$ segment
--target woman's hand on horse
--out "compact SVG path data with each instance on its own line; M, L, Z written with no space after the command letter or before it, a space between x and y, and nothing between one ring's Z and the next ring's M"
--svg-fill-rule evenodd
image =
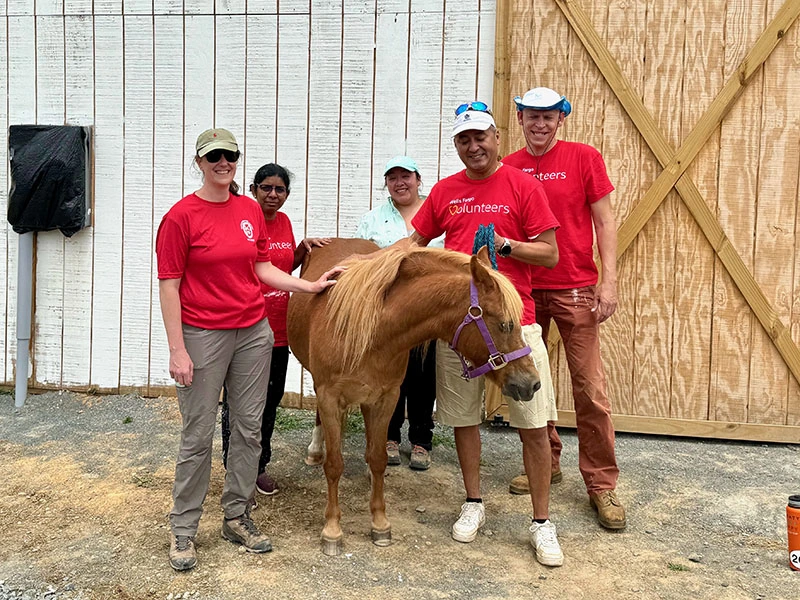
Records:
M330 243L332 238L324 237L321 238L306 238L301 241L301 245L305 248L306 253L310 253L313 247L321 247Z
M177 386L191 386L193 378L193 363L191 358L185 348L175 349L170 351L169 371L171 376L175 381Z
M336 266L322 275L313 285L318 288L314 290L315 294L321 292L337 283L335 277L346 270L347 270L347 266Z

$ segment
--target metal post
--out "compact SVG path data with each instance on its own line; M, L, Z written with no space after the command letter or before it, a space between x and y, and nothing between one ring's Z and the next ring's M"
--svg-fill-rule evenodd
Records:
M31 332L32 276L33 268L33 232L19 234L17 292L17 343L15 407L23 407L26 400L28 381L29 347Z

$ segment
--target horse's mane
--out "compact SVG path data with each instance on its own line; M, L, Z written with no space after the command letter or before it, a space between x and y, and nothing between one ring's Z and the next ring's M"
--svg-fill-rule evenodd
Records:
M341 344L340 353L343 368L354 369L370 349L383 314L387 291L397 278L403 259L409 259L411 267L421 273L437 271L456 271L469 275L470 256L461 253L433 248L412 248L407 250L391 249L378 253L367 259L353 260L346 262L348 269L339 276L337 284L331 289L328 304L328 325L333 329L333 337ZM503 318L519 323L523 309L520 297L509 280L495 271L486 270L498 284L503 298ZM425 294L448 293L452 290L436 290L426 289ZM465 310L469 301L465 298Z

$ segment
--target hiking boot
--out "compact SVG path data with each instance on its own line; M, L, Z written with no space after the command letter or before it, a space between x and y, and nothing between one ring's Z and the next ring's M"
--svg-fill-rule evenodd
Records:
M525 473L521 475L513 478L510 483L509 487L509 491L511 494L522 495L526 495L530 494L529 482ZM551 472L551 485L559 483L564 479L561 470Z
M222 527L222 537L231 542L243 545L248 552L259 553L270 552L272 548L269 538L261 533L250 517L247 511L244 514L233 519L224 519Z
M431 462L431 457L429 451L422 447L417 445L414 445L412 451L409 466L411 469L418 470L426 470L430 468Z
M388 457L388 465L396 466L401 464L401 459L399 451L399 443L391 440L386 442L386 449Z
M182 535L174 535L170 534L170 540L169 561L172 568L178 571L189 570L196 566L197 560L193 537Z
M625 509L617 497L615 490L605 490L598 493L589 495L591 506L597 511L600 524L607 529L616 530L624 529L626 526L626 514Z
M529 531L531 535L531 544L535 548L537 561L541 564L547 566L562 566L564 558L557 537L555 525L547 519L544 523L534 523L530 526Z
M479 529L485 524L485 508L482 502L466 502L462 505L460 515L457 521L452 525L452 536L454 540L465 543L472 542L475 538Z
M275 481L265 472L263 472L257 477L256 484L256 489L259 494L270 496L276 494L279 490Z

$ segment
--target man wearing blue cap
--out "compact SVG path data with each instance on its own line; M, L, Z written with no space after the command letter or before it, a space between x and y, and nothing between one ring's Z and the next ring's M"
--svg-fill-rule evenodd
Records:
M608 177L603 159L597 150L585 144L557 140L557 131L571 111L571 106L565 97L548 88L538 87L515 99L518 121L525 135L526 146L503 160L505 164L516 167L536 177L544 186L553 212L561 225L558 240L560 259L555 269L532 267L532 283L537 321L541 326L543 337L547 339L551 318L555 321L563 341L572 381L579 447L579 465L592 505L598 513L599 523L609 529L623 529L626 525L625 510L615 492L619 472L614 451L615 434L610 414L606 380L600 356L599 325L616 311L617 303L616 280L616 226L609 197L614 188ZM549 423L552 457L552 482L561 480L560 459L562 445L554 424ZM527 478L521 475L513 480L510 487L512 493L530 493ZM602 265L602 277L599 284L593 256L594 233Z

